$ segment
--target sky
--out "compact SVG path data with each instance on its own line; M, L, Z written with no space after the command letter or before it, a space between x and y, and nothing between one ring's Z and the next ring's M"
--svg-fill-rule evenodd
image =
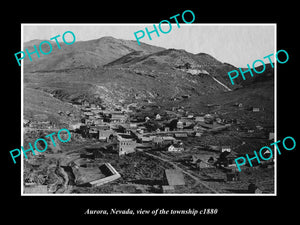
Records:
M221 62L226 62L238 67L246 67L247 64L252 65L254 60L261 59L267 63L267 59L264 60L263 57L276 52L276 26L273 24L186 24L181 24L179 29L176 23L172 23L172 28L170 32L166 34L159 32L160 36L158 37L155 32L151 34L152 40L149 40L148 35L138 41L153 45L168 48L183 49L191 53L205 53L209 54ZM76 41L85 41L100 38L104 36L110 36L121 39L130 40L136 40L134 33L142 29L146 34L145 28L147 27L149 31L153 31L153 24L147 24L56 24L23 24L23 41L25 42L36 39L47 40L57 35L61 35L67 31L72 31L76 37ZM169 30L169 25L164 23L161 28L165 31Z

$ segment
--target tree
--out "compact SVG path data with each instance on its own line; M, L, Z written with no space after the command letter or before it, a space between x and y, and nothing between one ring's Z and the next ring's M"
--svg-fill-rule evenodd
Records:
M173 119L167 126L171 128L170 129L171 131L176 129L177 128L177 124L178 120L177 119Z

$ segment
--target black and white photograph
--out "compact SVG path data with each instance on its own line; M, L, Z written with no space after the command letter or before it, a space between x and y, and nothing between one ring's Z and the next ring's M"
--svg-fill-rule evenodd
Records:
M259 152L261 158L256 158L253 152L276 141L275 108L276 57L280 57L282 63L287 57L283 52L276 53L276 24L187 24L165 23L158 27L151 24L22 24L23 49L25 57L21 62L23 69L23 147L28 150L30 143L36 147L34 156L30 150L23 157L23 173L22 194L105 195L245 195L274 195L276 178L274 159L271 146ZM134 32L140 38L144 32L146 37L135 39ZM68 133L60 131L68 128ZM172 30L167 34L160 32Z
M87 2L31 3L6 7L2 16L3 27L2 34L2 89L2 153L3 220L12 222L19 217L24 224L40 222L86 224L118 223L147 222L210 223L272 223L280 218L291 220L297 217L297 179L299 159L297 150L298 122L297 100L298 92L298 53L295 6L291 4L263 2L235 4L231 2L197 2L194 6L178 2L165 6L151 2L105 4Z

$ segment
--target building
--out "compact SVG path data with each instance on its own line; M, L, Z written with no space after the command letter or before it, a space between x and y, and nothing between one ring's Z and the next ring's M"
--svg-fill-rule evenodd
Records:
M197 137L201 137L203 133L202 131L196 131L195 136Z
M226 174L226 181L239 181L240 179L240 175L239 177L240 173L238 172L229 172L227 173Z
M97 120L95 119L97 118L93 115L91 116L88 117L88 118L93 121Z
M111 115L110 122L115 123L125 123L127 118L126 119L126 115L124 115L124 114L120 112L121 113L112 113Z
M177 140L173 137L167 136L163 137L159 136L153 136L155 137L150 137L155 147L162 147L164 146L173 144L177 142Z
M103 124L95 126L98 130L109 130L110 128L111 127L107 124Z
M88 101L85 100L82 102L82 106L86 107L90 107L88 106L90 105Z
M182 121L178 121L177 124L177 128L178 130L182 130L183 128L183 122Z
M118 149L119 155L119 156L128 154L134 152L137 145L136 140L133 139L131 135L125 134L117 134Z
M176 133L174 134L175 138L187 138L188 137L187 133Z
M188 113L187 118L191 119L195 116L193 114L189 114Z
M104 141L108 141L110 138L112 134L113 136L114 132L115 131L108 129L110 130L98 130L99 132L99 140Z
M202 156L192 155L191 160L191 164L198 169L208 168L212 168L214 167L214 163L215 161L213 157L211 155L209 158L206 156Z
M30 122L30 120L24 119L23 118L23 123L24 127L27 126L29 126Z
M69 125L69 130L73 130L80 129L80 126L84 124L81 123L73 123Z
M151 137L141 136L141 138L140 139L142 143L148 143L152 141L152 138Z
M96 115L94 116L97 116L101 117L103 116L99 114L102 112L101 110L96 108L95 110L94 108L90 110Z
M212 124L214 119L214 116L210 114L206 114L204 117L204 122L208 124Z
M162 146L163 144L163 137L159 136L154 136L152 139L153 144L156 146Z
M90 119L85 119L85 124L88 125L94 125L94 121Z
M145 129L143 129L139 127L139 128L136 129L136 130L139 134L143 134Z
M259 130L263 130L264 128L262 126L258 125L255 127Z
M164 175L164 183L166 183L170 186L185 185L185 182L183 174L180 170L172 169L166 169Z
M195 122L204 122L204 116L196 116L195 118Z
M258 188L256 188L254 193L257 194L262 194L264 192L260 189Z
M259 112L261 110L259 108L255 107L253 107L252 110L254 112Z
M114 131L110 129L110 126L105 124L103 124L95 126L95 129L97 129L99 134L99 140L104 141L108 141L112 134L113 136L114 132Z
M94 124L97 125L103 124L104 120L103 122L103 118L97 118L94 120Z
M180 120L183 124L183 127L188 127L192 125L194 121L193 122L193 118L183 117L182 116Z
M262 159L263 158L267 160L263 160L261 163L263 164L273 162L273 153L268 149L265 149L262 151L261 152Z
M224 151L231 152L231 148L228 146L222 146L221 151L222 152L226 152Z
M91 108L81 108L81 111L84 112L91 112Z
M203 132L208 128L203 127L203 123L205 122L198 122L194 125L193 129L194 131Z
M233 106L240 107L240 108L244 106L242 105L244 104L240 103L237 102L233 104Z
M137 125L139 124L135 123L130 123L129 126L129 128L133 129L137 129Z
M174 186L168 185L163 185L162 188L162 192L165 193L175 193L175 189Z
M161 115L160 114L156 114L155 119L156 120L161 120Z
M199 159L196 163L197 168L200 169L206 168L210 168L214 167L210 164L200 159L200 161Z
M229 151L224 151L220 153L219 158L219 162L225 166L226 167L236 167L235 159L238 157L237 153L233 151L227 152Z
M80 128L80 132L83 138L84 138L88 137L89 131L89 130L88 126L84 125L81 125Z
M162 137L163 139L163 143L167 145L170 144L178 143L177 142L177 141L174 137L168 136Z
M120 133L131 134L131 133L133 129L129 127L131 126L128 124L119 124L117 128L119 134Z
M170 144L172 145L168 146L167 151L170 152L180 152L184 151L184 148L182 143L178 143L180 144Z
M89 132L89 138L97 138L98 140L99 136L99 132L98 129L94 127L90 127Z

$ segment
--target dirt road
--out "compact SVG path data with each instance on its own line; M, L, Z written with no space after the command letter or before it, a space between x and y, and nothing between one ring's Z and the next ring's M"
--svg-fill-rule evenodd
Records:
M196 184L193 186L197 186L195 185L200 184L214 193L219 193L218 191L213 188L210 187L202 181L201 182L200 178L195 176L189 172L181 168L174 163L172 162L168 159L163 158L159 156L155 155L152 154L147 152L143 152L142 150L137 150L140 152L149 156L163 161L170 164L171 165L175 168L179 170L183 173L187 175L193 179L195 180Z

